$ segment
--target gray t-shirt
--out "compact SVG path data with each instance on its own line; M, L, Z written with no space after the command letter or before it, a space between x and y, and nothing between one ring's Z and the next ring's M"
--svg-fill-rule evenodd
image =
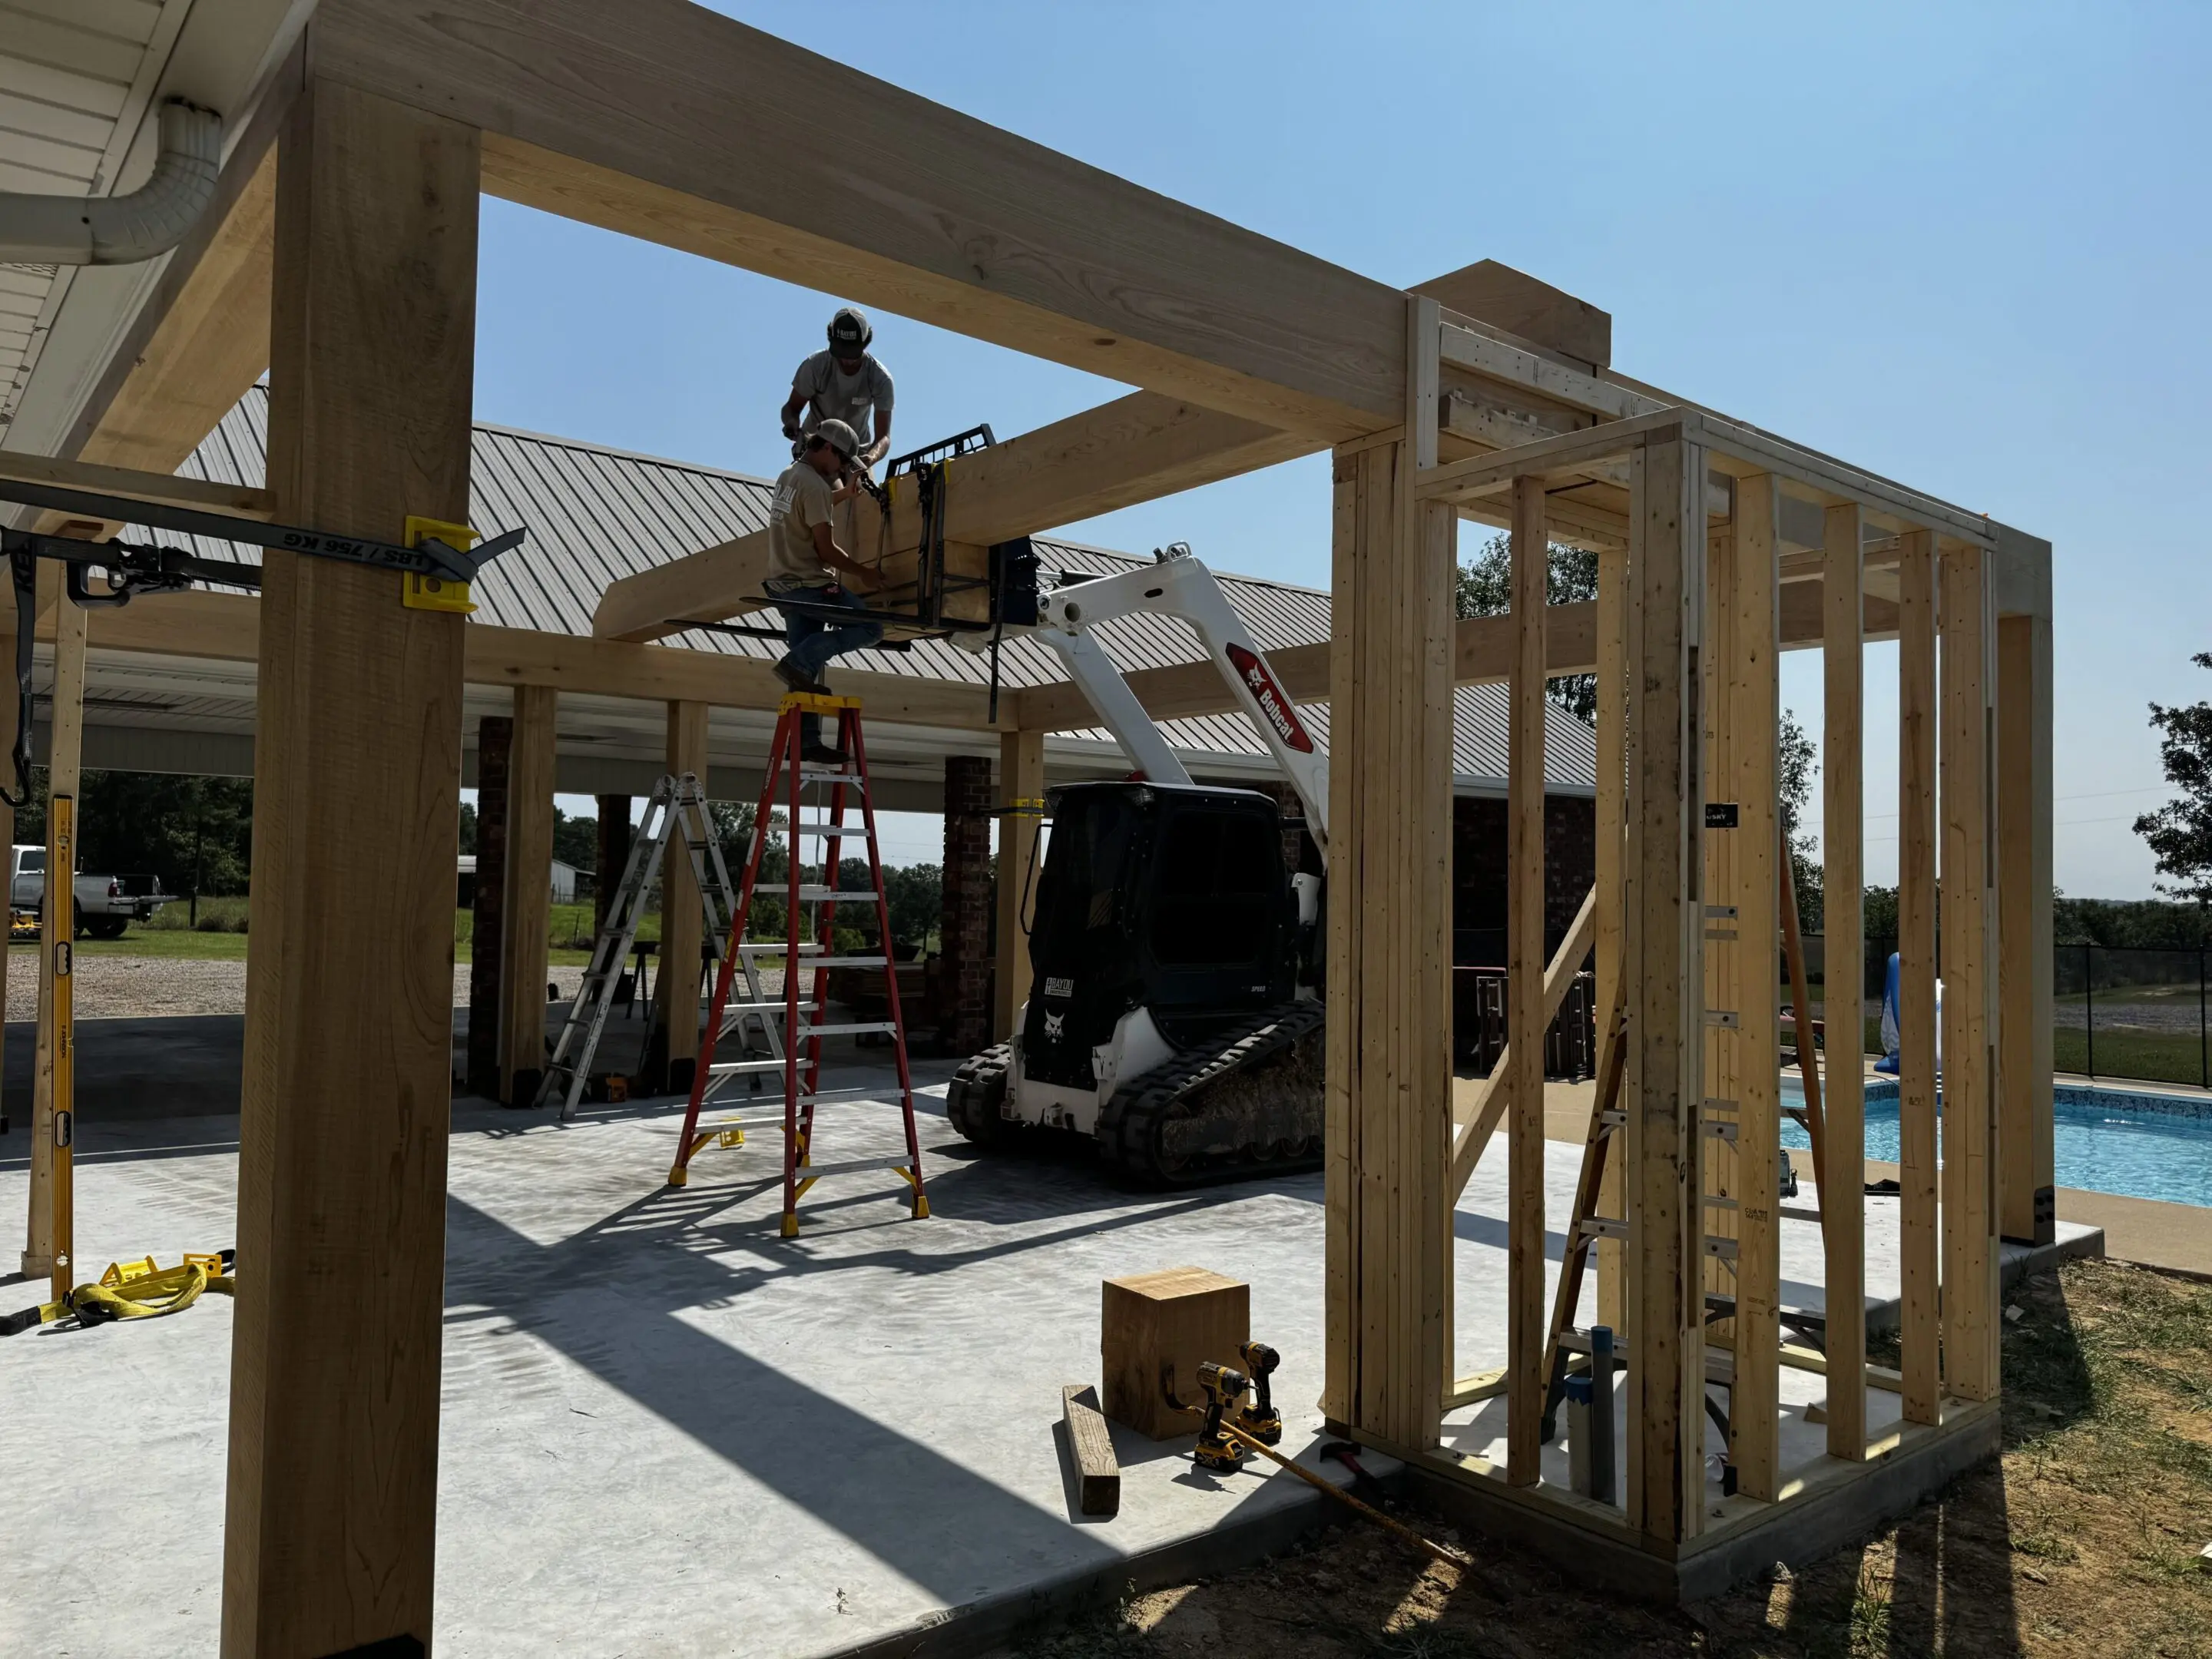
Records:
M776 480L770 508L771 556L768 581L771 591L787 585L816 586L836 583L839 579L823 564L814 543L812 526L833 522L833 486L810 464L803 460L792 463Z
M793 392L806 401L801 415L801 432L811 434L823 419L839 419L852 427L863 446L873 441L877 429L871 414L888 423L892 413L894 392L891 376L872 356L864 356L857 374L843 374L831 353L825 349L803 360L794 375Z

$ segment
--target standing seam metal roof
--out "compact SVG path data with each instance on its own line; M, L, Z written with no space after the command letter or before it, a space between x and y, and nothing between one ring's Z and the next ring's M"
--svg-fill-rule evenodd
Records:
M479 422L472 447L471 521L490 531L527 526L526 545L496 562L472 587L484 622L589 637L598 597L611 581L765 526L771 482L744 475ZM1265 651L1328 641L1331 629L1331 596L1322 591L1214 569L1233 608ZM265 481L269 394L255 386L179 470L183 476L258 487ZM1478 684L1456 688L1454 772L1462 783L1498 787L1507 773L1508 730L1504 688ZM1186 626L1168 617L1121 618L1099 628L1098 638L1126 672L1195 662L1203 655ZM989 659L942 641L920 641L908 651L861 653L870 671L981 684L988 681ZM1547 771L1552 789L1589 793L1595 786L1595 733L1565 710L1547 707ZM1241 712L1164 722L1170 743L1197 757L1262 756L1267 749ZM1045 568L1103 576L1148 561L1085 545L1040 537L1034 543ZM1017 689L1063 679L1057 658L1035 641L1015 638L1001 647L1000 683ZM670 641L693 649L770 660L781 653L776 641L692 630ZM234 544L185 538L202 556L234 559L254 556ZM1299 708L1317 743L1328 745L1328 708L1319 703ZM1065 735L1110 743L1110 734L1097 730Z

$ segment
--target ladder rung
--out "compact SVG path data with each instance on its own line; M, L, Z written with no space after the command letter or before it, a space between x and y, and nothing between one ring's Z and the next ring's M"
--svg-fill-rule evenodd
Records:
M816 957L809 956L802 959L802 972L830 968L865 967L883 967L886 965L886 958L879 956Z
M1701 1102L1702 1109L1705 1113L1720 1112L1734 1114L1739 1110L1739 1102L1734 1099L1717 1097L1706 1097Z
M1733 921L1737 919L1739 915L1738 907L1732 905L1719 905L1709 904L1704 907L1705 918L1711 921Z
M1609 1109L1600 1114L1600 1122L1606 1130L1610 1131L1625 1127L1627 1121L1626 1111L1620 1109Z
M800 902L827 902L874 901L878 896L872 889L855 890L838 890L823 886L802 885L799 890Z
M709 1077L782 1072L786 1066L786 1060L782 1058L713 1062L708 1069Z
M1708 1120L1703 1125L1703 1132L1707 1136L1722 1139L1733 1146L1738 1141L1738 1126L1733 1123L1724 1123Z
M1629 1234L1626 1220L1604 1217L1590 1216L1584 1218L1581 1224L1583 1233L1593 1237L1626 1239Z
M1735 1240L1707 1237L1705 1242L1705 1254L1726 1261L1735 1261L1738 1255L1738 1247Z
M1778 1206L1778 1213L1781 1218L1804 1222L1819 1223L1823 1219L1820 1211L1790 1206Z
M1740 1030L1740 1015L1736 1010L1707 1010L1705 1015L1705 1023L1710 1026L1730 1030Z
M815 766L803 764L800 769L801 785L830 784L846 784L866 789L866 780L858 773L818 769Z
M740 1002L733 1001L725 1004L725 1014L748 1013L784 1012L788 1006L781 999ZM808 1012L816 1011L817 1005L810 1000L802 1000L796 1005L799 1012Z
M800 1024L796 1034L801 1039L816 1036L877 1033L896 1033L898 1028L895 1022L884 1021L842 1024Z
M854 1099L880 1099L886 1092L896 1094L896 1091L885 1091L872 1085L855 1085L821 1091L799 1096L799 1103L807 1105Z
M1734 1211L1739 1207L1738 1200L1735 1198L1720 1194L1704 1194L1703 1201L1706 1207Z
M825 1164L805 1164L798 1166L793 1172L799 1178L811 1181L828 1176L877 1170L905 1170L910 1166L904 1156L848 1160Z
M785 825L786 832L797 836L812 836L824 839L865 839L869 834L864 825L830 825L801 823L796 826Z

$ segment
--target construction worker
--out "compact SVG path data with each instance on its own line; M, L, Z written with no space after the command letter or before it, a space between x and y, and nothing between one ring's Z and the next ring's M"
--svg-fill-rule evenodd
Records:
M872 619L840 624L821 613L827 609L866 611L857 593L878 591L882 579L838 543L833 526L836 507L852 489L839 483L853 468L860 442L852 428L840 419L825 418L800 441L800 455L777 479L770 506L771 556L765 591L771 599L799 601L804 608L784 606L789 652L773 666L781 681L793 691L825 692L821 677L830 658L879 643L884 627ZM802 717L802 757L807 761L842 765L844 754L821 743L819 717L810 713Z
M827 349L805 359L795 372L791 393L781 413L783 435L793 441L793 459L801 458L804 439L827 421L840 421L859 436L860 447L853 459L861 470L871 469L888 453L894 393L891 376L867 350L872 340L872 328L857 307L839 308L827 328Z

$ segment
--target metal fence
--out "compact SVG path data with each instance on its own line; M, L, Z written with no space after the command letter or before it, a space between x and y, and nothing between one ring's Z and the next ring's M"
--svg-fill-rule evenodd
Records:
M2203 948L2170 950L2061 943L2054 947L2053 1065L2058 1073L2212 1086L2212 951ZM1878 1047L1870 1034L1877 1021L1893 940L1869 939L1866 960L1869 1053Z

